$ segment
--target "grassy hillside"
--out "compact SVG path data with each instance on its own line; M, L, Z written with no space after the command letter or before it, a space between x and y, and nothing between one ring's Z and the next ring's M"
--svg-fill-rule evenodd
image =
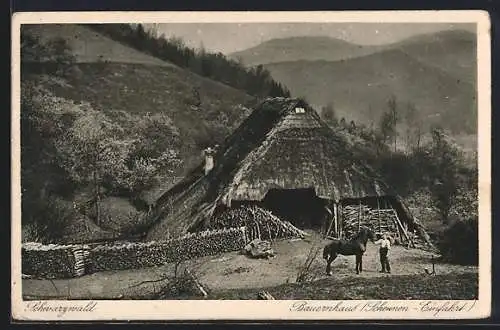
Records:
M476 125L476 108L475 89L471 83L457 79L446 72L419 61L400 50L390 50L352 59L337 61L302 61L275 63L266 65L274 77L288 86L293 95L304 96L313 104L326 104L333 101L335 109L340 116L366 123L377 121L383 111L387 109L386 102L392 94L400 101L403 114L409 102L415 105L422 120L427 123L438 122L456 131L474 133Z
M48 79L43 82L57 95L79 101L88 101L104 111L109 112L124 111L131 114L141 114L161 112L171 117L177 127L184 133L186 138L190 137L188 130L194 129L198 126L199 134L210 129L202 124L218 122L218 116L228 116L230 120L226 123L236 125L239 119L245 116L246 112L238 109L236 105L243 104L253 99L243 92L174 67L162 67L130 63L80 63L75 65L79 73L70 77L64 82L53 79ZM199 91L201 105L195 107L194 87Z
M262 43L254 47L241 51L230 54L230 57L236 59L240 58L244 64L250 66L280 62L285 62L303 60L326 60L333 61L367 55L376 52L382 48L378 46L365 46L353 44L342 40L326 37L290 37L292 38L273 39Z
M35 24L31 25L24 25L22 29L30 34L39 37L43 42L56 38L61 38L65 40L70 47L74 56L76 57L76 61L80 63L93 63L102 61L123 63L150 64L160 66L172 66L173 64L163 61L144 53L135 50L87 28L73 24L48 24L38 25Z
M26 31L47 40L54 37L62 38L67 41L76 59L72 74L64 78L43 74L31 74L28 78L49 89L57 96L77 101L88 101L95 107L115 116L119 120L126 121L126 116L121 115L122 112L134 116L160 112L169 116L183 138L186 155L199 153L204 144L216 143L235 127L248 115L248 109L244 106L252 103L253 97L231 87L197 75L123 45L99 34L85 27L74 25L27 26ZM36 65L43 68L44 64L36 64L32 72L38 71Z

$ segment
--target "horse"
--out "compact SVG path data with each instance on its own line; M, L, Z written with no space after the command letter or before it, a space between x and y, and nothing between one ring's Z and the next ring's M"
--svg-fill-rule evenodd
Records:
M330 276L332 275L331 264L336 258L339 254L347 256L354 255L356 256L356 274L362 273L362 257L366 249L366 245L368 240L374 242L375 236L373 232L368 228L361 228L357 235L351 240L338 239L334 239L332 243L328 244L323 250L323 258L327 260L326 273Z

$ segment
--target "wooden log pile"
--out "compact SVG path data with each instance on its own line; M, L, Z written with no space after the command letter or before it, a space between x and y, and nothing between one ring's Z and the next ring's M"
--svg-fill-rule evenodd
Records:
M359 227L368 227L376 234L386 234L400 242L407 240L404 234L402 234L403 229L398 224L398 219L397 215L393 209L372 209L365 205L350 205L343 208L343 230L346 238L349 239L356 235L359 231Z
M240 227L246 227L247 242L255 239L268 240L291 238L304 238L308 234L286 221L284 221L272 214L272 212L256 206L241 206L241 207L230 209L212 218L209 225L209 229L216 229Z
M39 278L70 278L75 276L76 259L73 250L74 246L68 245L56 245L54 244L44 245L37 243L26 243L22 245L22 273Z
M365 226L372 228L375 233L380 234L386 234L394 236L399 231L397 223L397 216L394 210L390 209L385 209L373 210L373 209L368 212L367 216L364 220Z
M348 205L343 208L343 220L342 227L345 238L350 239L356 235L359 231L360 226L363 226L363 220L366 216L370 209L370 208L364 205L358 206L354 206Z
M91 252L91 261L89 267L89 272L95 272L107 270L111 270L130 269L162 265L168 263L191 259L221 253L241 250L245 245L244 229L240 228L221 229L220 230L199 232L190 234L163 242L133 243L127 243L116 246L99 246L94 248Z
M22 246L22 274L29 275L39 278L69 278L106 270L118 270L157 266L167 263L174 262L221 253L241 250L246 245L245 228L230 228L220 230L199 232L166 241L141 243L123 242L119 244L105 245L97 245L92 248L85 245L44 245L36 243L27 243Z
M90 247L86 245L78 245L80 246L75 246L72 248L73 254L75 258L74 275L78 277L81 276L85 275L87 272L87 265L89 264L90 260Z

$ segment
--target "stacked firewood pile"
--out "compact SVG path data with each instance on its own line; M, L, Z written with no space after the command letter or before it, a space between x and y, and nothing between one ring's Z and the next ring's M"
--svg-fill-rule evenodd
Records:
M75 271L76 259L73 250L73 246L69 245L58 245L52 244L48 245L44 245L37 243L26 243L22 245L22 273L44 278L67 278L75 276Z
M37 243L25 243L22 248L22 273L39 278L69 278L106 270L121 270L162 265L166 263L174 262L226 252L239 251L246 246L245 228L231 228L226 229L189 234L181 237L161 242L135 243L127 242L111 245L98 245L92 248L85 245L44 245Z
M359 231L359 229L363 224L364 219L367 213L369 212L370 208L364 205L360 206L347 206L343 208L343 220L342 227L345 238L350 239L356 235Z
M182 237L163 242L133 243L128 243L117 246L98 246L91 251L91 262L89 266L89 271L94 272L108 270L113 270L128 269L157 266L162 264L233 251L240 251L245 245L244 229L238 228L232 228L213 231L207 231L189 234Z
M365 205L349 206L343 208L343 229L345 237L349 239L355 236L358 232L360 227L367 227L377 234L387 234L388 236L398 240L405 239L405 237L400 237L400 233L402 230L398 224L398 219L394 210L390 209L372 209Z
M216 229L238 227L246 227L246 233L247 241L251 241L255 239L267 240L271 240L283 238L292 238L296 237L303 238L308 234L294 226L289 221L284 221L274 215L269 211L256 206L243 206L238 208L230 209L213 217L210 222L209 229Z
M394 236L394 234L399 232L397 221L398 221L397 216L394 210L390 209L383 209L375 210L371 209L368 213L367 217L364 219L365 225L373 229L376 233L381 234L386 234Z
M87 266L90 262L90 250L88 246L74 246L72 249L75 258L74 275L78 277L81 276L85 275L87 271L86 268Z

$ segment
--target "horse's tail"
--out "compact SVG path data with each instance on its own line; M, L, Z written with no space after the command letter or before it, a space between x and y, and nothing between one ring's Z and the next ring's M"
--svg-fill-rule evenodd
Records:
M330 254L329 250L329 246L325 246L323 250L323 257L326 261L327 260Z

